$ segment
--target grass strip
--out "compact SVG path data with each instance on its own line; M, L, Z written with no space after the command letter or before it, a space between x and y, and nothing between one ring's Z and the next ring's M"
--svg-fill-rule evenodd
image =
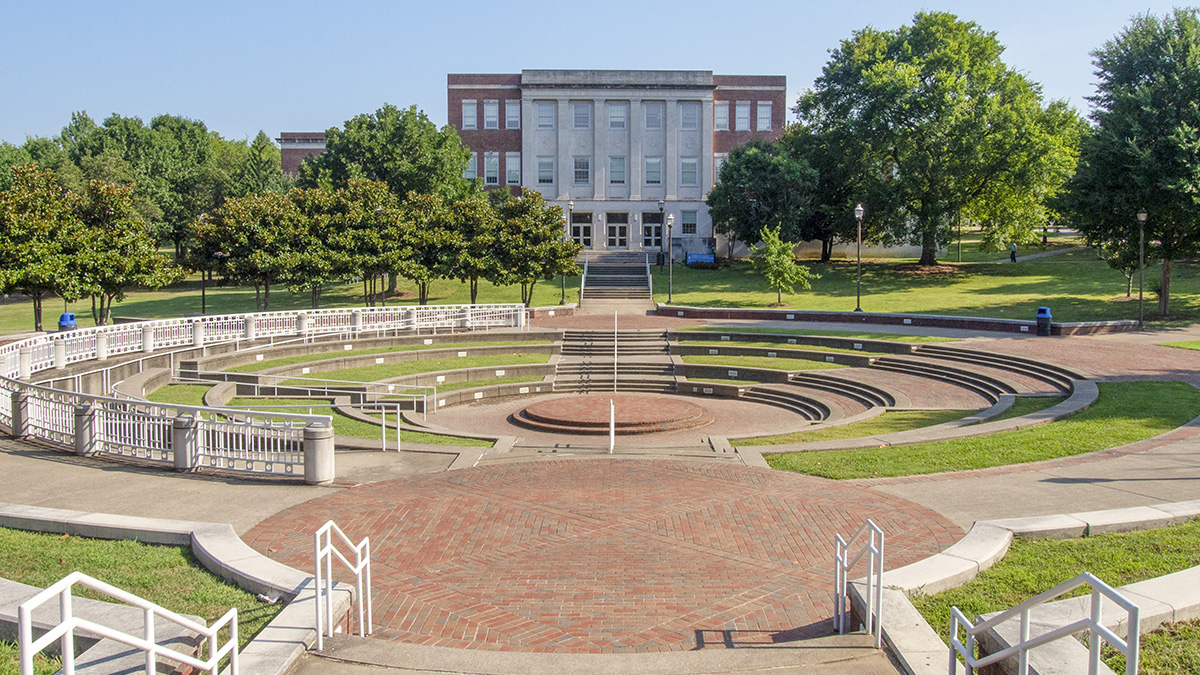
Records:
M1101 383L1099 399L1089 408L1064 419L1036 427L982 436L929 443L878 448L792 453L768 456L767 460L773 468L836 479L844 479L922 474L990 467L1043 460L1098 451L1153 437L1183 425L1200 414L1200 390L1180 382L1143 381Z
M331 415L335 434L349 437L376 440L381 439L381 429L379 425L352 418L331 407L329 399L301 398L236 398L230 401L229 405L251 407L257 410L293 413L298 414L309 414L309 407L295 408L279 406L312 406L312 414ZM400 429L400 442L461 447L489 447L494 443L484 440ZM388 421L389 427L387 436L389 440L395 440L394 417L389 413Z
M512 354L510 355L451 357L441 359L409 361L390 364L382 364L313 373L307 377L318 379L337 380L359 382L370 382L410 375L480 367L496 367L531 364L546 364L551 356L544 354ZM282 384L302 384L304 380L290 380Z
M916 608L944 639L951 606L957 606L969 617L1007 609L1085 571L1091 572L1111 586L1116 587L1165 575L1200 564L1200 519L1178 525L1139 532L1109 534L1066 540L1036 540L1017 538L1001 561L965 585L930 596L914 595L911 599ZM1167 627L1144 638L1140 672L1162 674L1195 673L1200 662L1200 626L1194 622ZM1113 652L1105 660L1116 672L1124 672L1124 660ZM1083 595L1086 590L1078 589L1069 596Z
M211 387L219 383L214 382L210 385L188 384L171 384L159 388L146 395L147 400L158 403L199 407L204 407L204 396Z
M1056 396L1052 397L1017 397L1012 407L1008 410L995 417L991 418L986 422L1000 421L1023 416L1049 408L1065 401L1066 397Z
M771 436L760 437L737 441L735 446L759 446L847 439L911 430L953 421L977 412L976 410L913 410L909 411L887 411L873 418L845 425Z
M686 382L707 382L733 385L746 386L759 385L764 384L760 381L742 380L735 379L713 378L708 378L688 377Z
M839 364L813 360L782 357L777 358L749 356L715 355L688 355L680 357L685 363L701 365L712 365L747 368L757 368L788 371L794 371L841 368L847 367Z
M201 567L188 548L145 544L124 540L98 540L65 535L47 534L0 528L0 577L41 588L48 587L72 571L79 571L130 592L175 612L199 616L210 622L220 617L231 607L238 607L239 646L244 646L283 609L283 604L270 605L259 600L252 594L224 582ZM77 589L78 596L102 600L106 598L84 589Z
M316 354L305 354L262 361L224 369L225 372L256 372L271 368L338 358L413 351L420 351L436 349L466 349L485 346L509 346L551 344L550 340L528 340L526 341L502 341L482 343L451 343L426 345L422 344L396 347L385 347L353 350L337 352L333 351Z
M1193 350L1200 350L1200 340L1193 340L1189 341L1184 341L1165 343L1159 343L1163 346Z
M887 355L886 353L861 350L783 343L739 341L728 341L690 340L680 340L681 344L703 346L726 347L751 347L784 350L794 350L818 352L827 352L881 356Z
M850 332L815 330L749 327L732 327L694 326L681 328L678 330L685 331L718 332L728 334L745 334L749 333L801 335L842 337L852 339L869 339L913 343L927 343L960 341L956 338L931 336L865 332Z
M0 641L0 675L19 675L19 648L16 642ZM55 675L61 668L61 658L56 655L52 655L42 652L34 656L34 675Z

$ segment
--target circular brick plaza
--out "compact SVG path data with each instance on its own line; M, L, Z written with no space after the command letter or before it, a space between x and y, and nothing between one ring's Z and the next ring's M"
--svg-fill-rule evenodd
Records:
M582 434L609 434L611 415L616 435L641 434L688 429L711 424L716 417L705 408L677 396L630 395L617 393L603 395L595 394L563 397L533 403L514 413L513 421L518 424L543 431Z
M261 522L244 537L258 551L301 570L312 566L312 532L333 518L353 539L370 536L373 556L375 637L419 644L516 651L576 653L641 652L772 644L830 633L833 533L851 534L868 517L887 533L887 568L895 568L929 556L952 544L963 533L935 512L886 494L812 477L712 463L663 460L560 460L456 470L359 486L294 506Z

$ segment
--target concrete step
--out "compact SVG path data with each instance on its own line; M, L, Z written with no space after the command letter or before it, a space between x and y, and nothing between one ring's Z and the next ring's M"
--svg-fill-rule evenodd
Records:
M893 407L898 403L890 393L873 386L823 375L819 376L801 373L790 376L790 381L795 385L839 394L860 402L869 407Z

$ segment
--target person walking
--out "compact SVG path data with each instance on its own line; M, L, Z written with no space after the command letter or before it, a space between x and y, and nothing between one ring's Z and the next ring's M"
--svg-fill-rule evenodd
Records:
M1017 262L1017 246L1015 242L1010 242L1010 262L1014 263Z

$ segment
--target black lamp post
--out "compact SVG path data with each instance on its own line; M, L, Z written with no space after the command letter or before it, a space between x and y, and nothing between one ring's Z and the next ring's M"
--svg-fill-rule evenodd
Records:
M862 232L862 222L865 210L861 204L858 204L854 211L857 222L857 227L858 233L856 250L857 268L856 301L856 307L855 312L862 312L861 305L861 254Z
M664 200L659 200L657 204L660 216L658 226L659 230L658 233L660 241L660 262L664 251L664 243L662 238L664 221L663 214L664 214L665 204ZM659 265L661 273L662 262Z
M672 303L673 299L673 234L674 214L668 214L666 218L667 230L667 235L669 243L668 266L668 304Z
M1139 314L1138 325L1139 329L1144 329L1143 291L1145 254L1144 256L1145 226L1148 217L1147 210L1143 209L1138 212L1137 217L1139 224Z

